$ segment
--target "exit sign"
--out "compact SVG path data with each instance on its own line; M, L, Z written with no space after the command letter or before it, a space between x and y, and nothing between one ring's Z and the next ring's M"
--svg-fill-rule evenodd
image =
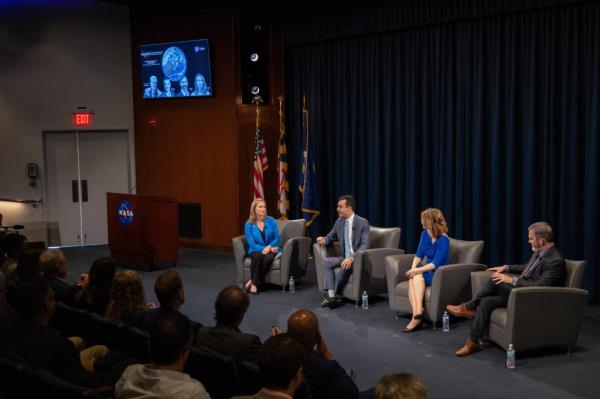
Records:
M73 115L72 122L73 120L73 125L80 127L85 126L91 126L93 123L93 113L89 112L74 112Z

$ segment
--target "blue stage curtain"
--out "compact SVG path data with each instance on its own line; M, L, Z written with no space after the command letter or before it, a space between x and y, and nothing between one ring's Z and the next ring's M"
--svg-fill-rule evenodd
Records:
M323 17L301 21L288 27L286 54L286 93L291 186L297 186L301 162L301 100L306 93L311 117L309 126L318 158L321 235L335 222L337 197L343 194L353 194L357 200L357 213L368 218L374 226L402 226L401 247L414 254L419 238L419 212L426 207L439 207L447 217L451 236L468 240L485 239L484 262L488 264L522 263L530 257L526 228L534 221L546 220L555 228L559 250L569 259L584 259L588 262L583 287L590 291L590 300L599 300L600 270L596 229L600 226L600 101L600 3L589 1L459 1L453 2L423 1L383 5L367 16ZM298 198L291 198L292 211L298 212Z

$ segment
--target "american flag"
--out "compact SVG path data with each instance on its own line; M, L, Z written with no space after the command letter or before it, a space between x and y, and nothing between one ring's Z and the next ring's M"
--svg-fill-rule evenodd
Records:
M253 179L254 183L253 188L253 192L254 198L264 198L264 187L263 172L268 169L268 161L263 137L260 128L260 109L257 102L256 132L255 137L255 147L253 165Z

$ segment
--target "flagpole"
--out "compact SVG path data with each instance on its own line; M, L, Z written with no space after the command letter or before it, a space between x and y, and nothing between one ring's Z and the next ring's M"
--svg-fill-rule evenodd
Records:
M262 97L257 95L251 100L256 106L256 122L255 143L253 167L253 178L254 182L253 189L253 194L254 198L264 198L264 175L263 173L267 166L263 168L263 160L261 152L264 146L261 139L260 130L260 104L263 103Z
M279 106L279 131L278 154L278 197L277 204L280 215L280 219L284 220L288 219L287 211L289 204L287 197L289 188L287 180L287 172L288 168L287 161L287 149L285 141L284 103L284 99L283 95L278 96Z

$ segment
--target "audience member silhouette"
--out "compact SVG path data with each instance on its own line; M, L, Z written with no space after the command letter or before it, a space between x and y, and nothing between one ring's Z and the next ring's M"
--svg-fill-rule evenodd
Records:
M116 399L171 398L185 399L189 398L200 399L209 399L210 397L201 383L182 371L189 355L193 336L191 325L187 317L177 312L171 312L158 315L150 331L149 350L150 363L146 365L138 364L129 366L122 375L115 387Z
M249 300L246 293L236 286L230 286L225 288L219 293L215 302L215 312L216 326L212 327L203 327L199 329L195 339L194 345L200 349L217 353L224 356L229 356L238 361L245 360L256 364L258 360L258 353L262 345L259 337L255 335L244 333L239 330L239 326L249 306Z

